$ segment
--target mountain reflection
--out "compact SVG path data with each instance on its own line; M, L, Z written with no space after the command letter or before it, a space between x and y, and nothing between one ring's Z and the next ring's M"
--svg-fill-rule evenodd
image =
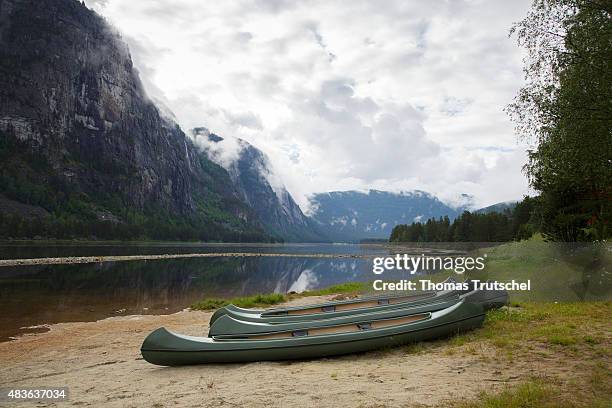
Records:
M4 312L0 318L0 338L4 339L18 332L20 327L66 321L90 321L113 315L161 313L173 313L204 297L232 297L260 293L302 291L349 281L370 280L369 260L286 257L236 258L220 257L216 258L195 258L72 265L48 265L8 268L3 268L0 278L0 306Z

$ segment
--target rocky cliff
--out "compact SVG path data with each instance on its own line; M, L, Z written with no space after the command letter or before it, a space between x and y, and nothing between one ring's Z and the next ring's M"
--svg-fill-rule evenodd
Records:
M305 216L291 195L273 173L269 160L263 152L242 139L234 138L231 142L224 138L210 132L204 127L192 129L193 137L211 159L223 165L227 170L242 200L256 212L267 233L287 241L314 241L319 242L325 239L312 220ZM234 151L227 153L227 148ZM228 142L230 146L222 146Z
M43 208L55 216L53 223L71 220L84 229L76 235L95 234L103 225L92 225L93 221L121 230L124 234L160 238L183 238L244 240L265 239L256 215L241 199L241 194L234 188L226 171L201 154L175 123L162 117L154 104L147 98L131 60L129 50L118 34L100 17L76 0L0 0L0 159L0 192L10 199Z

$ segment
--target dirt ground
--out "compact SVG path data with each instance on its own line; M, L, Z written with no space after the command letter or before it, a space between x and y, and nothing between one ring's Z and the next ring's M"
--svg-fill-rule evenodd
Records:
M297 362L266 362L242 364L210 365L170 368L154 366L144 361L138 352L142 341L149 332L161 326L186 334L206 336L210 312L183 311L175 314L163 316L127 316L86 323L68 323L52 325L49 332L25 336L15 341L0 343L0 387L52 387L68 386L70 394L69 401L60 403L42 402L30 404L37 406L182 407L257 406L388 407L449 405L454 399L475 397L481 389L490 391L535 375L571 376L572 368L567 362L547 361L534 362L515 359L511 364L499 362L495 357L496 352L483 344L477 352L464 352L451 345L432 348L426 352L416 353L408 346L356 355ZM298 299L293 304L316 302L326 297ZM28 404L21 402L13 405L22 407Z

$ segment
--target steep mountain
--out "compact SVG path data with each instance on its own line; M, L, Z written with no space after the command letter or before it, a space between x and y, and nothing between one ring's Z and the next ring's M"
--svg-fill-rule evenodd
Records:
M395 225L447 215L452 219L460 213L461 209L452 208L426 192L419 191L396 193L374 190L368 192L350 191L340 191L317 194L311 198L312 217L324 234L335 241L354 241L367 238L387 239L392 229Z
M21 208L15 202L42 209L40 221L33 221L18 212L0 214L0 236L27 236L40 235L57 237L88 236L115 238L135 238L142 237L170 239L258 240L266 239L256 215L241 199L226 171L203 155L175 123L163 117L145 93L132 63L128 48L117 33L99 16L77 0L0 0L0 197L11 203L4 208Z
M227 170L242 200L253 209L261 221L267 233L287 241L320 241L324 239L314 223L307 217L303 213L291 195L272 172L269 160L263 152L247 142L238 138L227 139L210 132L205 128L200 127L192 129L192 135L197 145L201 147L212 160L224 166Z

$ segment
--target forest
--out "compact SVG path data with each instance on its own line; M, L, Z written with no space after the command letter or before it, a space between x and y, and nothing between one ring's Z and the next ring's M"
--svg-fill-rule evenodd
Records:
M248 228L232 224L232 218L200 197L193 197L201 210L189 218L152 204L139 208L126 204L118 194L111 193L95 195L84 193L58 175L44 154L38 153L5 132L0 131L0 213L0 239L68 239L141 240L223 241L228 242L274 242L279 240L254 227ZM37 208L36 215L4 210L6 199Z
M524 170L531 187L538 195L538 209L541 232L548 240L568 242L582 241L586 242L603 241L612 236L612 2L595 0L534 1L532 8L525 19L515 24L511 31L520 46L526 50L524 61L525 84L507 110L516 127L517 135L531 146L528 150L528 160Z
M410 225L402 224L394 227L389 238L389 242L502 242L527 239L540 229L536 211L537 199L526 197L513 208L500 212L481 213L465 211L452 222L447 216L437 219L431 218L424 222L414 222Z
M531 146L527 151L528 157L524 172L536 196L516 207L520 213L488 214L464 213L452 223L445 219L395 226L390 241L505 241L525 238L537 229L547 240L563 242L585 242L606 241L612 236L612 2L592 0L537 0L525 19L515 24L510 30L526 53L524 64L525 84L506 110L515 125L517 135Z

